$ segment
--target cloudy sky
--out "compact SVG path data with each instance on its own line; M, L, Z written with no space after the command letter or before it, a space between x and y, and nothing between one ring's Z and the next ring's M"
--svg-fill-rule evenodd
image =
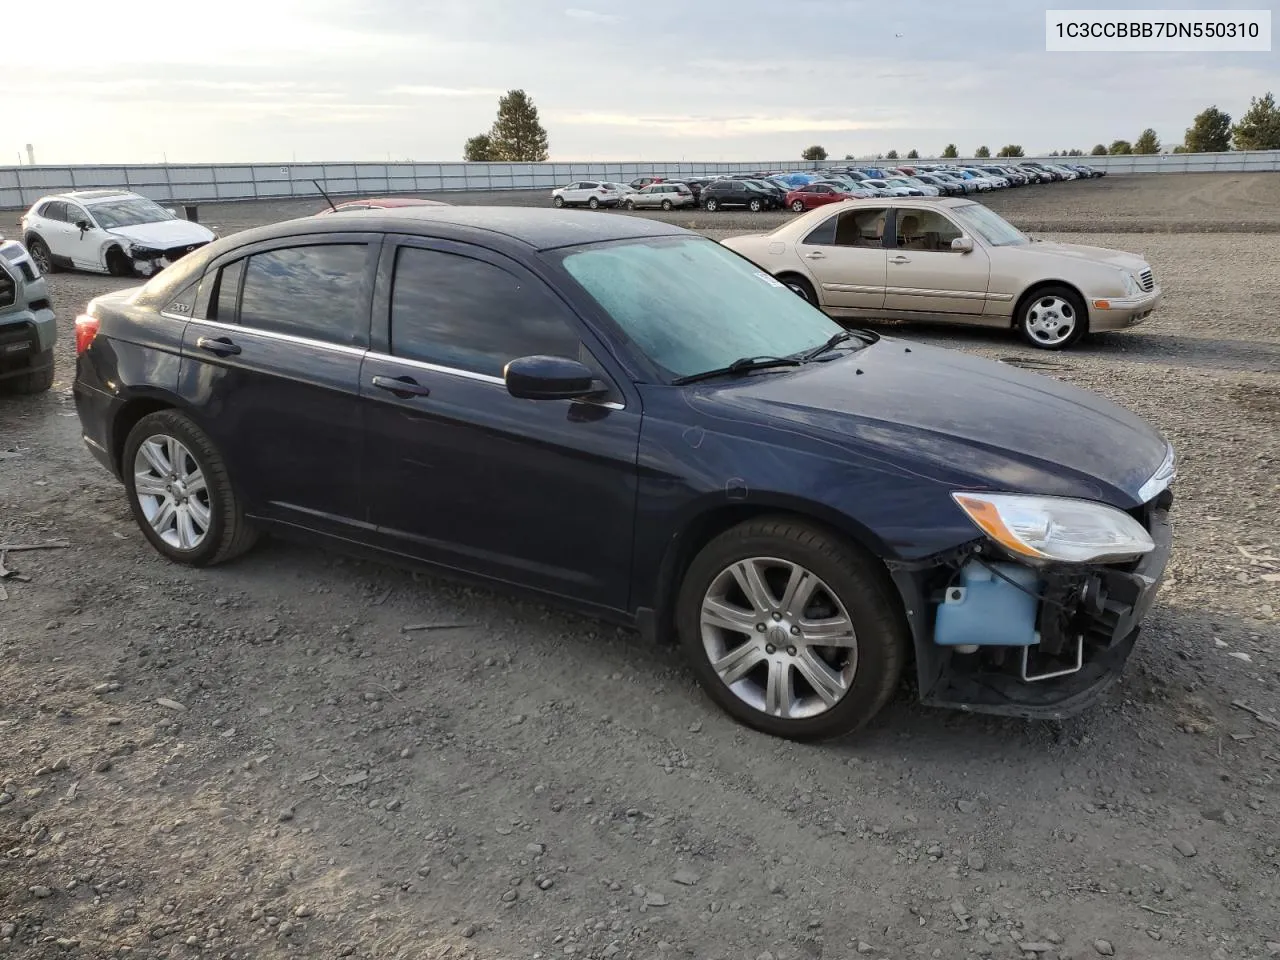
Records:
M532 95L548 131L552 160L782 160L817 142L839 157L915 148L928 157L955 141L964 155L980 144L1020 143L1031 153L1135 138L1145 126L1175 144L1195 113L1212 103L1238 117L1253 96L1280 87L1280 53L1157 54L1045 53L1044 8L1028 0L817 0L716 0L623 2L619 0L304 0L222 0L209 4L168 3L160 16L97 0L58 3L57 29L9 46L3 57L9 105L26 104L0 125L0 164L14 163L27 142L35 144L37 163L335 160L459 160L464 139L491 126L499 94L517 86ZM1095 2L1080 7L1267 8L1271 2Z

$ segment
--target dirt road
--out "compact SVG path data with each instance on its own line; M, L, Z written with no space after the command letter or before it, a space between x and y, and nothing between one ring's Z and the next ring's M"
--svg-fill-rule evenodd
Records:
M0 955L23 957L695 958L701 960L840 958L1263 958L1280 952L1280 730L1232 703L1280 717L1280 382L1280 254L1260 218L1257 233L1219 233L1199 197L1248 206L1277 183L1144 177L1135 195L1121 178L1016 191L993 200L1019 225L1075 222L1090 235L1063 238L1145 252L1168 293L1160 312L1141 328L1050 357L999 333L899 327L893 333L1019 362L1050 362L1045 372L1101 391L1154 421L1181 452L1174 567L1123 683L1089 715L1064 724L1032 724L924 710L905 691L869 731L846 743L802 748L735 727L700 694L676 651L645 646L635 635L486 590L271 541L229 567L195 572L161 562L132 524L120 489L83 451L69 391L73 363L70 322L86 299L123 282L63 273L50 280L63 328L55 390L39 398L0 398L0 545L64 541L67 549L7 553L3 564L30 579L0 585ZM254 204L202 210L202 219L231 228L311 210ZM1204 232L1140 236L1097 232L1118 216L1122 225L1204 222ZM749 215L725 214L714 233L751 229Z

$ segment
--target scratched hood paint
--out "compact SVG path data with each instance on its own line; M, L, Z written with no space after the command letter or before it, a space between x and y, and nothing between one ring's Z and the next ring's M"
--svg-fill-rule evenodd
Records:
M1088 498L1128 508L1139 504L1138 491L1163 462L1167 443L1148 423L1114 402L1046 376L966 354L887 338L839 359L702 386L695 401L700 408L730 420L804 434L846 457L873 465L879 460L918 475L971 488Z

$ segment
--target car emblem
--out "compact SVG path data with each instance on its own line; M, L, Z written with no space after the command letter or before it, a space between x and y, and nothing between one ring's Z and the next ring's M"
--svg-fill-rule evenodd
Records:
M186 248L186 252L191 252L195 249L195 245L191 245Z

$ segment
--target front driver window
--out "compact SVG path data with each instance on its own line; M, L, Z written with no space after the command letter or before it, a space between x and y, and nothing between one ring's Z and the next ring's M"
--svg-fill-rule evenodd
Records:
M962 235L960 229L946 217L933 210L907 210L900 212L897 223L898 247L915 250L952 252L950 243Z

